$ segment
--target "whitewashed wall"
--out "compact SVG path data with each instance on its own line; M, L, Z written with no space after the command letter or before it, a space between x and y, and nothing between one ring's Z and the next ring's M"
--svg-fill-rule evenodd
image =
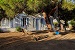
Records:
M24 28L30 31L35 31L35 30L46 30L47 28L44 18L41 17L34 17L34 16L32 17L32 16L27 16L25 14L19 14L19 15L17 15L15 18L12 19L12 20L9 19L8 20L6 19L8 24L7 26L3 26L4 24L2 20L1 25L2 28L16 28L17 26L20 26L21 28ZM23 23L23 18L25 19L26 18L26 23ZM25 20L24 20L25 21ZM24 25L25 24L25 25ZM23 25L24 25L24 26Z

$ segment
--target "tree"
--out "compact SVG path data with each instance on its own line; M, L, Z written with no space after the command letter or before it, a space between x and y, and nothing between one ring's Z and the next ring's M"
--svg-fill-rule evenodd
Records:
M13 17L17 14L23 12L21 11L25 11L27 13L31 12L32 13L38 13L39 9L40 10L46 6L48 6L51 2L51 0L46 1L48 0L40 0L42 1L38 0L0 0L0 7L4 10L6 15L10 17ZM56 2L57 0L54 1Z
M27 0L0 0L0 7L4 10L6 15L9 17L13 17L17 14L22 12L24 8L25 4L24 2Z
M60 2L61 7L60 5L58 12L60 12L58 14L60 17L60 19L65 21L65 25L66 27L68 25L67 22L68 21L74 19L75 17L74 10L75 12L74 8L75 10L75 3L72 3L75 1L69 0L64 0ZM65 26L65 30L66 30L66 28Z
M62 3L62 8L70 10L73 10L75 7L75 2L74 4L75 1L73 0L74 1L70 0L63 0Z
M60 12L60 14L65 14L64 16L67 16L66 14L69 14L67 12L69 12L70 10L73 10L75 8L75 3L74 3L71 0L68 1L67 0L0 0L0 6L5 11L5 13L8 17L14 17L16 14L18 14L18 13L22 13L22 11L25 11L26 13L28 13L28 14L35 14L35 13L38 13L40 11L40 12L43 12L43 15L46 22L46 23L49 29L50 28L51 29L49 18L50 15L53 15L56 10L57 9L61 7L62 10L58 10ZM67 12L64 12L67 9ZM57 4L57 3L60 3L60 4ZM44 11L41 11L44 10ZM61 12L61 11L63 11ZM61 5L61 6L60 6ZM66 14L65 14L66 13ZM59 16L59 15L58 16ZM63 16L63 15L62 15Z
M6 17L5 11L1 8L0 9L0 20L5 17Z
M75 1L69 0L63 0L61 6L60 8L59 6L59 16L63 16L60 18L67 21L73 19L74 17L75 5L75 3L72 2L75 2Z

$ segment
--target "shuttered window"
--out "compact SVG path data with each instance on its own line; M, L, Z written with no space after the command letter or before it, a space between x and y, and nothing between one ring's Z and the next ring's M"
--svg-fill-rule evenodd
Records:
M37 19L33 18L33 25L34 29L36 26L36 20Z

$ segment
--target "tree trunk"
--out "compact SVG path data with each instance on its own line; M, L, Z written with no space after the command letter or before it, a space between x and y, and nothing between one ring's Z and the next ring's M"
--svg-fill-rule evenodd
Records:
M45 12L43 12L43 14L46 24L48 28L48 30L51 30L52 28L50 23L50 19L49 18L52 13L54 13L57 8L57 6L51 10L49 14L48 14ZM47 11L48 11L48 10L47 9Z
M48 28L48 30L51 30L51 27L48 15L47 16L46 12L43 12L43 14L46 24Z

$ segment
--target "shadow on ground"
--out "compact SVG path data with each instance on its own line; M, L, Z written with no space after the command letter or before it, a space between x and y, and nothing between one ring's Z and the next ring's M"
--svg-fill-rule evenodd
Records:
M45 34L49 32L48 30L43 30L45 31L32 31L32 34L37 34L35 33L40 34ZM65 35L69 33L75 33L75 30L67 30L59 33L62 35Z
M6 38L0 38L0 50L75 50L75 39L67 40L52 40L38 41L31 41L31 37L21 37L23 38L17 37L8 37Z
M33 34L37 34L36 33L38 34L47 33L50 31L46 30L41 30L43 31L32 31Z
M75 30L66 30L68 31L60 32L61 35L65 35L69 33L75 33Z

